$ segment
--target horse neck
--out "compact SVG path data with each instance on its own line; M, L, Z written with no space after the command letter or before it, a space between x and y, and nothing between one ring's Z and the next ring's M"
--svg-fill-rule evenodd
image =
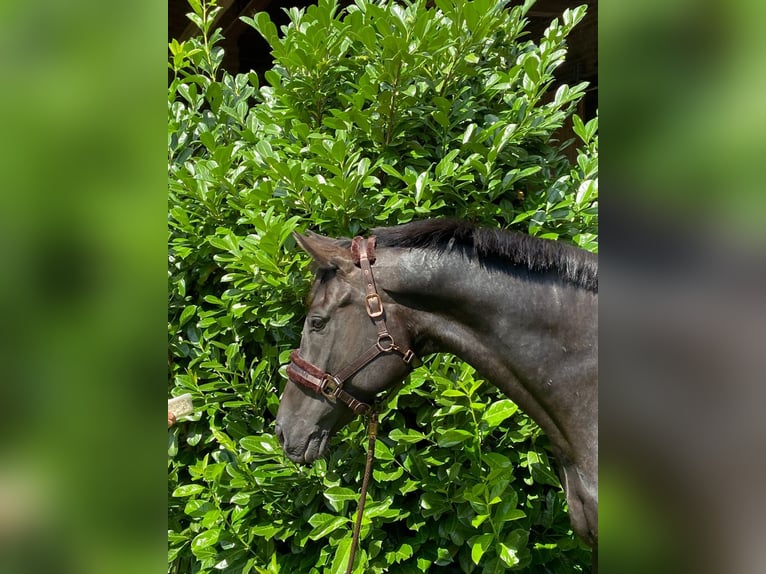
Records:
M410 308L408 320L418 353L449 352L465 360L521 407L562 447L570 441L568 428L595 406L596 392L583 384L596 378L597 337L596 320L597 295L549 276L535 276L489 268L459 254L439 253L426 250L415 250L402 254L398 262L399 278L397 301ZM577 393L578 401L572 401L571 393Z

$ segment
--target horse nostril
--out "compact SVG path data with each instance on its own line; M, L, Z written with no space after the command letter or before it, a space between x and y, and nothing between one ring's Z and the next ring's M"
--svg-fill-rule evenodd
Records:
M281 425L277 424L275 426L275 430L276 434L279 444L283 446L284 444L284 434L282 430Z

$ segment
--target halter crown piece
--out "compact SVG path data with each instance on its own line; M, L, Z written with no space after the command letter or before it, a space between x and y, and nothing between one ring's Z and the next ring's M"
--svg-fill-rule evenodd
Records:
M357 415L369 415L373 410L372 406L359 400L343 389L347 380L369 364L380 355L396 353L401 356L404 363L413 368L421 363L411 349L402 350L398 345L386 326L384 306L375 284L372 267L375 261L376 237L364 238L357 236L352 240L351 251L355 264L360 267L365 288L365 306L367 314L377 328L377 340L369 349L336 373L331 374L307 361L301 357L298 349L292 351L287 369L287 374L290 380L322 396L333 403L339 400L345 404Z

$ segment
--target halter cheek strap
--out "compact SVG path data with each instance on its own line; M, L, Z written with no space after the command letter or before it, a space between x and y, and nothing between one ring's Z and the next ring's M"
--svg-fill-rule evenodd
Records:
M357 415L365 415L372 412L372 406L357 399L343 389L344 383L351 377L370 363L381 354L399 354L406 365L413 367L420 363L412 349L401 349L387 328L382 300L378 294L371 266L375 261L375 249L376 241L374 236L369 238L355 237L352 242L351 252L356 264L360 267L365 288L365 310L377 328L377 340L370 348L334 375L328 373L302 358L297 348L291 354L287 372L289 380L325 397L332 402L339 400L345 404Z

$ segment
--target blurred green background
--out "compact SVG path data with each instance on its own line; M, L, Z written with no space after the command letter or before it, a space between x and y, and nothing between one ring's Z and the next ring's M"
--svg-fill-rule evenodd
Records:
M766 465L758 454L766 444L766 422L753 406L766 400L763 377L766 324L766 270L764 252L766 191L763 179L766 73L765 4L755 1L705 2L650 0L646 2L600 2L599 33L601 198L600 241L601 276L600 347L600 560L603 572L760 572L766 565L762 542L766 533L766 503L760 486L766 479Z
M157 2L105 3L83 1L30 3L11 0L0 7L0 68L3 78L0 93L0 252L4 267L0 273L1 374L0 379L0 572L148 572L160 569L165 558L165 457L161 423L166 368L166 102L167 69L166 6Z
M742 239L752 234L763 240L763 215L766 202L762 171L766 114L763 95L766 90L766 35L762 32L766 6L754 0L737 0L729 2L677 0L667 1L651 0L638 3L600 2L599 45L601 88L600 113L605 117L602 128L606 178L609 184L626 193L625 200L638 201L653 212L667 212L670 219L689 218L710 229L723 228ZM615 193L615 201L623 198Z

